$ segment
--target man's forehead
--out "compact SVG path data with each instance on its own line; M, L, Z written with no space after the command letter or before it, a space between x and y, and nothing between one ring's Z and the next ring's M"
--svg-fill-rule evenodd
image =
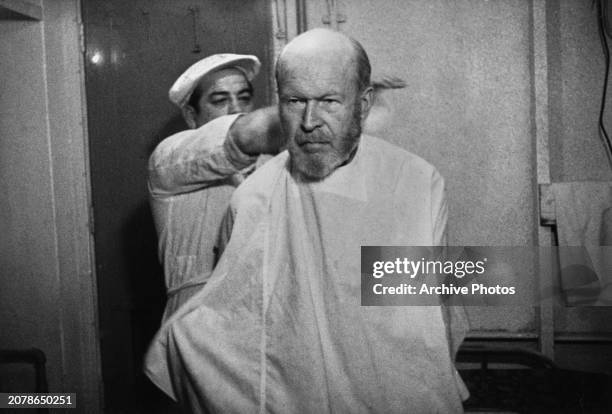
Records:
M320 69L334 68L338 71L345 70L354 64L354 52L352 48L340 47L338 48L324 48L320 49L312 48L307 48L301 49L293 48L289 50L282 55L280 64L285 68L293 70L303 68L311 70Z
M200 87L204 90L225 89L229 87L248 87L249 85L248 81L244 73L240 70L236 68L224 68L206 75L200 82Z
M340 72L332 73L331 76L313 76L304 71L300 71L300 73L289 74L279 85L279 92L284 95L301 95L315 97L320 97L330 95L346 95L352 88L353 82Z
M343 58L295 59L288 60L279 83L279 87L282 93L286 93L306 91L316 96L320 95L337 94L344 94L354 85L354 79L352 75L354 71L354 62L344 56Z

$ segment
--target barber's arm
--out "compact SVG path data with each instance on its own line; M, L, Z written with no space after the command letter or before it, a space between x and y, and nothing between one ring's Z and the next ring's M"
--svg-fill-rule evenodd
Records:
M229 134L230 139L226 140L226 147L233 142L240 153L252 156L256 156L263 153L270 154L276 154L283 148L284 142L280 128L280 122L277 105L257 110L242 116L230 127ZM230 153L230 157L234 157L235 154Z
M269 107L247 114L223 116L212 121L197 129L185 131L171 136L160 143L149 159L149 186L151 194L155 197L169 196L191 192L216 185L254 163L258 155L264 153L276 153L279 149L279 140L278 111L276 107Z

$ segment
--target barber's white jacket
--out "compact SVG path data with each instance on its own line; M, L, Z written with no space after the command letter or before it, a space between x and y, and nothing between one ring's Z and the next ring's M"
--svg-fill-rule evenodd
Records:
M164 270L168 299L164 316L164 320L206 283L212 271L216 258L215 246L218 236L220 224L228 206L232 193L254 167L257 157L251 157L240 152L231 140L226 140L230 127L240 114L219 117L197 129L183 131L167 138L158 145L149 160L149 189L151 206L159 241L158 254Z

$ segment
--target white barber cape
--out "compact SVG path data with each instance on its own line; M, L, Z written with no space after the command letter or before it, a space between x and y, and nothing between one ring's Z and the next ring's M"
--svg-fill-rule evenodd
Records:
M349 413L371 412L390 413L440 413L461 412L465 389L454 367L453 356L466 330L458 310L439 307L360 307L360 245L438 245L444 241L447 215L442 178L432 166L416 156L374 137L363 136L354 160L319 183L299 183L288 173L288 153L281 153L246 180L233 195L231 208L234 233L208 284L176 312L155 337L146 359L146 372L155 384L194 412Z

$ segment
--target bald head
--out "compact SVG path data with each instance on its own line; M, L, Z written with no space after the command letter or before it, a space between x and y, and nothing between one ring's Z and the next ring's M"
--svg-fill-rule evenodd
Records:
M361 92L370 86L370 78L371 68L368 56L359 42L339 32L327 29L317 28L301 34L286 45L278 59L276 69L276 79L279 86L286 75L291 71L291 67L298 67L305 64L315 66L332 66L345 73L353 73L357 91Z

